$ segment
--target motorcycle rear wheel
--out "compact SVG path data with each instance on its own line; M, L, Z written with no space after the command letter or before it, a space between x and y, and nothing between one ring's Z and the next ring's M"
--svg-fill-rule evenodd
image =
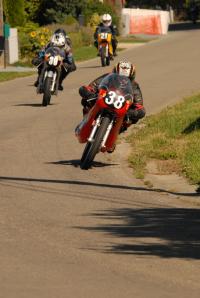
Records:
M109 66L110 64L110 57L108 57L110 56L106 57L106 65Z
M106 66L106 48L104 47L102 47L100 51L100 53L101 63L102 67Z
M50 104L51 96L51 92L50 90L52 82L52 78L50 77L46 77L44 84L44 90L43 97L42 106L48 106L46 105Z
M94 138L93 142L89 142L87 143L82 156L80 165L81 169L89 169L96 155L99 151L105 134L109 124L110 124L110 118L108 117L104 117L101 122L101 124L97 130L96 134L94 137Z

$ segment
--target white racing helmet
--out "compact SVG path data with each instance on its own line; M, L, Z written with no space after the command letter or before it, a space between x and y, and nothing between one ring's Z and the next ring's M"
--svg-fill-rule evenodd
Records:
M104 25L105 26L109 27L110 26L112 22L112 18L110 14L104 14L102 17L102 22Z
M65 45L65 38L63 34L61 33L54 33L51 39L51 44L52 42L53 46L62 47Z
M118 62L116 66L114 67L113 72L120 74L118 75L123 75L130 78L132 80L136 79L135 78L135 76L136 70L135 65L128 61L123 60L119 62Z

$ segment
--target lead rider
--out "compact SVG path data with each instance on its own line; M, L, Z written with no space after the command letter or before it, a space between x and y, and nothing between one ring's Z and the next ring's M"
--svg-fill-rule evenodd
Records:
M135 73L136 75L135 65L127 61L121 61L113 68L112 72L121 75L125 76L129 78L131 82L133 91L133 102L127 112L120 132L124 131L132 124L137 123L139 119L143 118L145 115L145 109L143 105L143 99L141 91L139 85L135 80ZM82 98L81 103L83 107L83 115L87 114L93 105L94 105L98 95L99 90L99 86L101 82L109 73L107 73L97 78L88 85L86 86L81 86L79 89L79 93Z

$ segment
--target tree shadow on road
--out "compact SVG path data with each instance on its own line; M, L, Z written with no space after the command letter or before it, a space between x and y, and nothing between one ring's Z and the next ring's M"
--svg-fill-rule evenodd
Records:
M101 249L105 252L122 254L147 255L151 255L167 258L175 258L200 259L200 209L178 208L159 208L137 209L127 208L129 209L113 209L104 211L100 213L91 214L89 215L99 219L101 223L99 226L84 228L84 229L96 232L101 232L116 237L121 238L119 244L114 243ZM105 219L108 224L101 224ZM113 225L113 219L115 223Z
M20 182L31 182L39 184L41 183L54 184L62 184L73 185L88 186L100 188L117 189L124 190L141 191L157 193L165 193L177 196L195 197L200 198L200 193L195 192L193 193L189 193L181 192L183 193L170 191L163 189L158 189L152 188L150 189L146 187L138 186L122 185L112 184L102 183L90 182L75 180L58 180L54 179L36 178L22 177L18 177L0 176L0 183L3 182L7 181Z
M195 30L200 30L200 22L198 22L195 24L194 24L191 22L183 22L181 23L177 23L171 24L169 25L169 29L167 30L172 31L180 31Z

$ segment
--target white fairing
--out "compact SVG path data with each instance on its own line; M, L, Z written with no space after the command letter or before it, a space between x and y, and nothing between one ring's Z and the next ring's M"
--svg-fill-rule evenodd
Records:
M51 78L53 77L54 73L53 71L48 71L47 76Z

